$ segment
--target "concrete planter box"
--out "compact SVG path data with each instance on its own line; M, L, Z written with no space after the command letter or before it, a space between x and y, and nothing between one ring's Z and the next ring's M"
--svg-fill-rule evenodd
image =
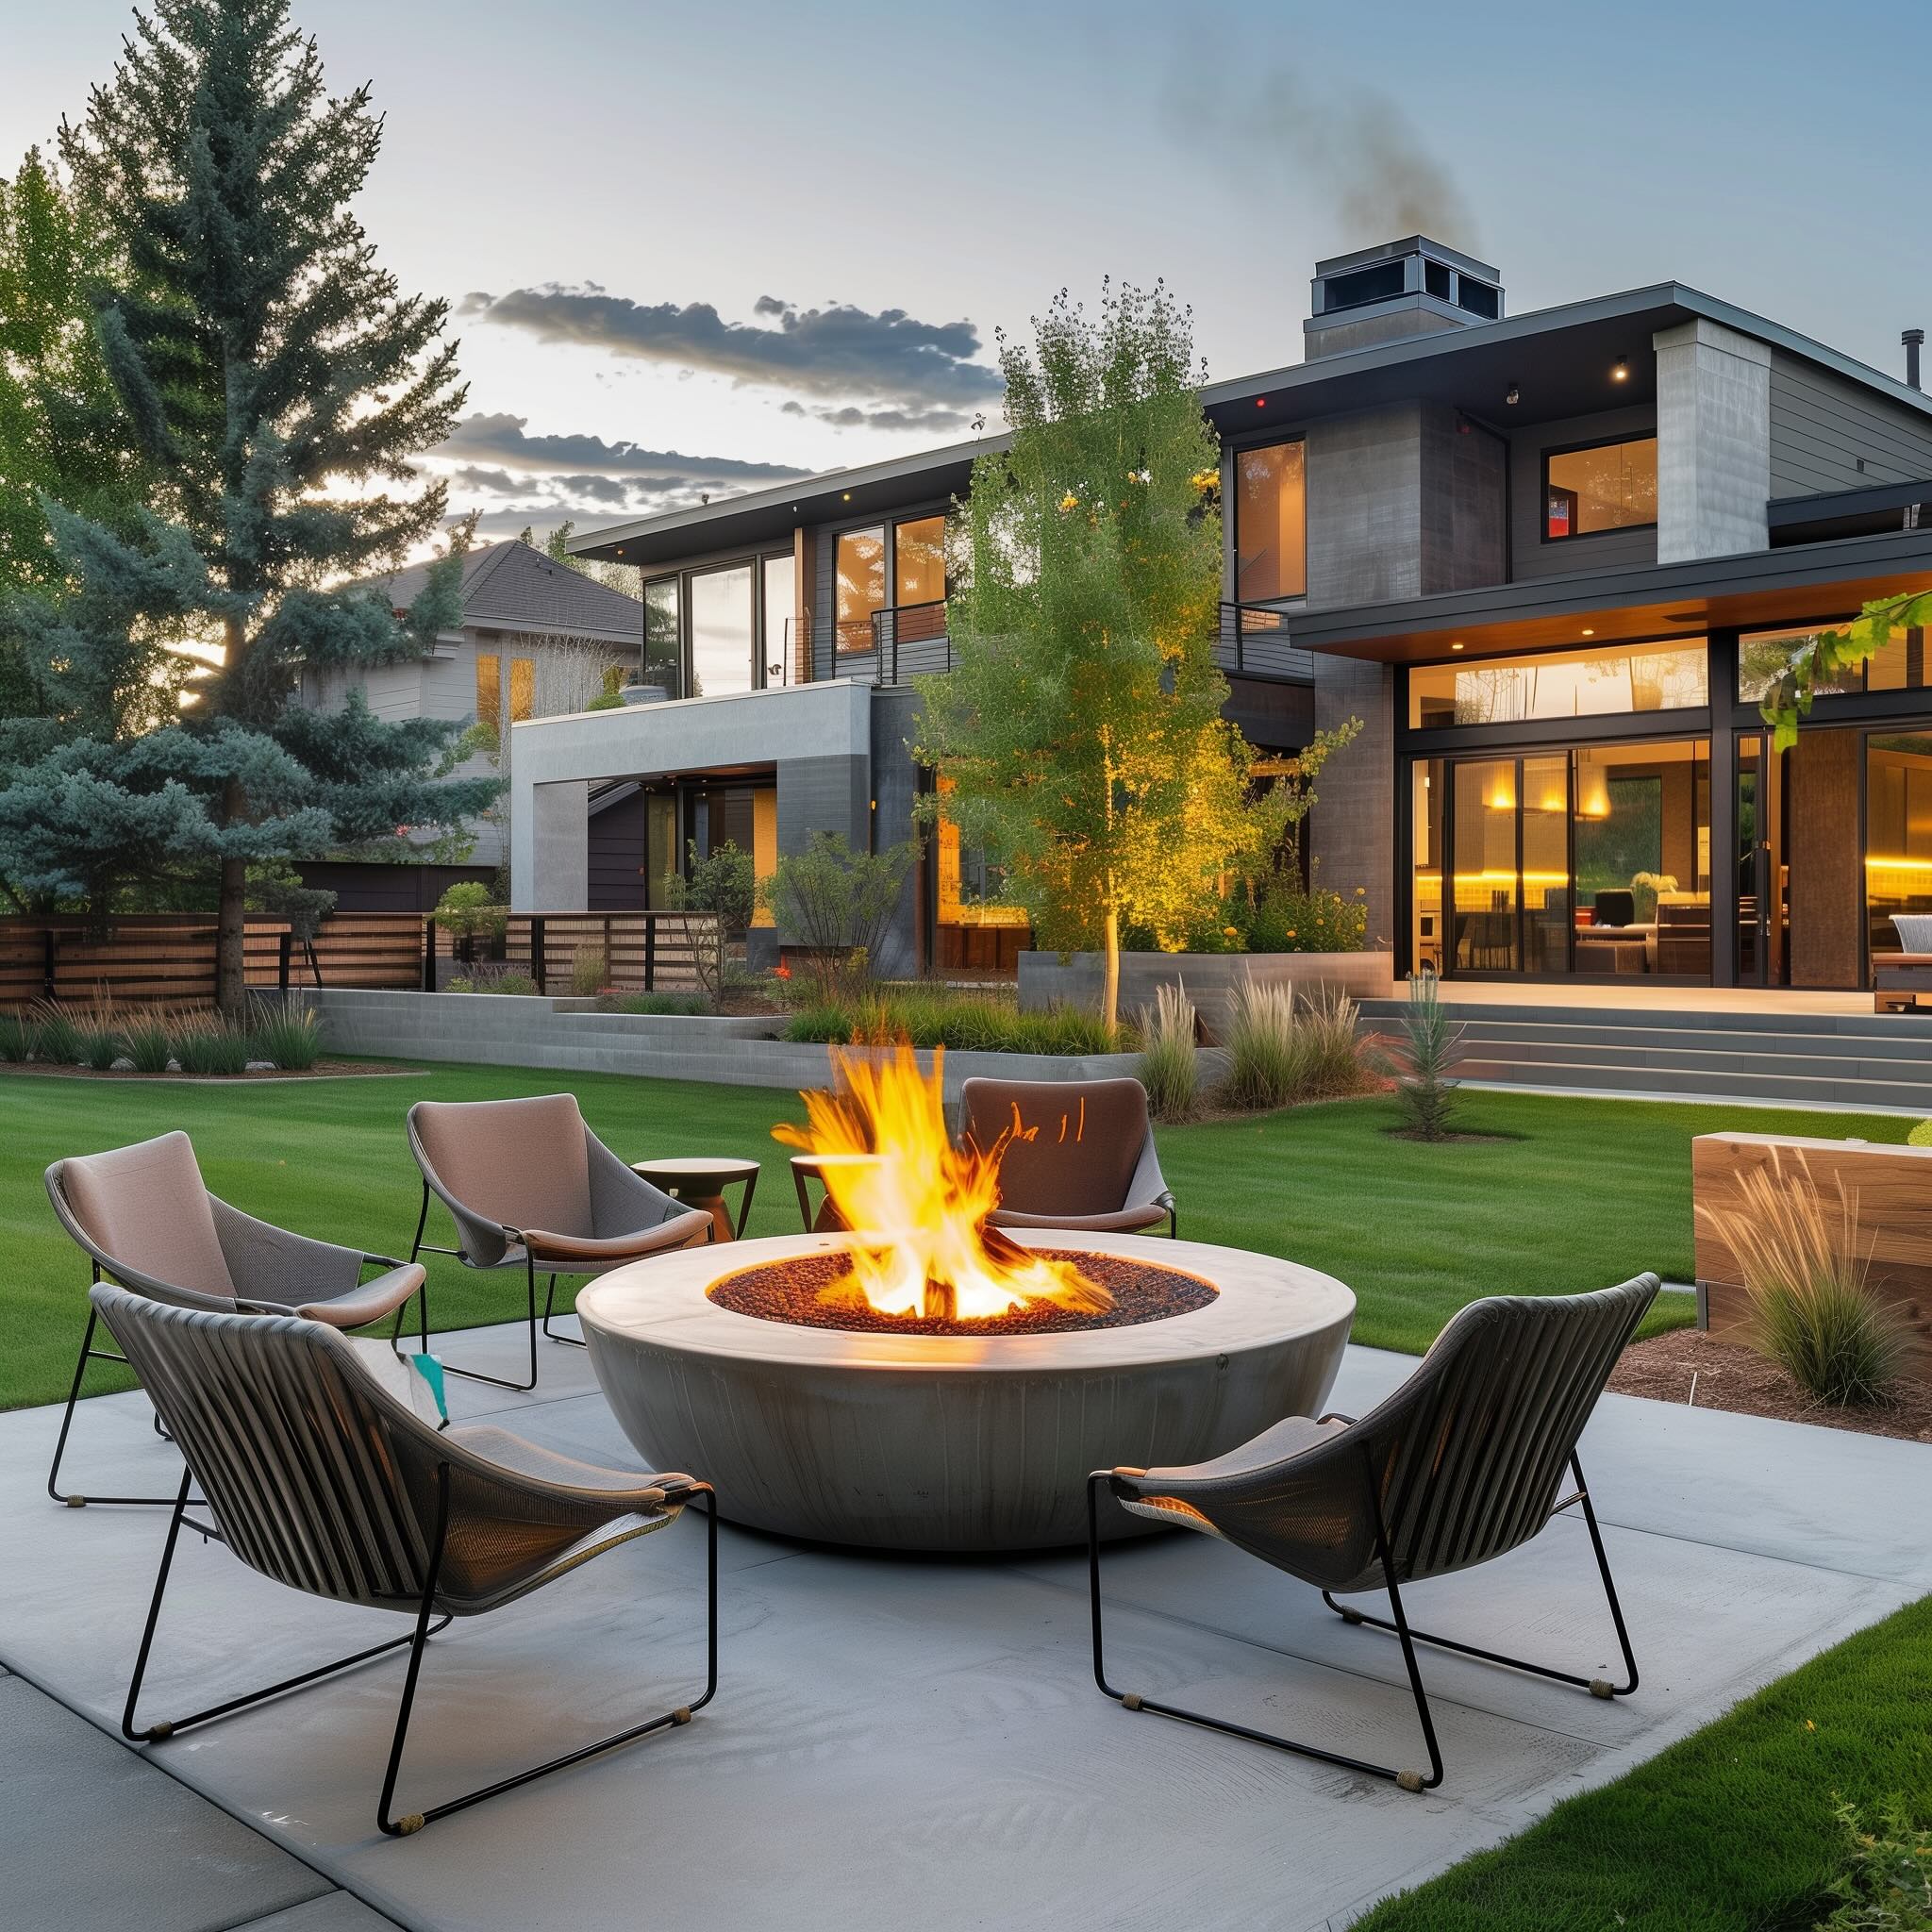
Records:
M1348 953L1291 953L1206 955L1127 953L1121 958L1120 1004L1124 1017L1153 1005L1159 985L1182 983L1210 1032L1217 1027L1228 996L1245 973L1259 984L1289 984L1307 995L1340 991L1357 1001L1393 996L1392 954L1364 951ZM1058 1004L1097 1010L1104 975L1104 957L1098 953L1075 953L1064 958L1051 952L1023 951L1019 957L1019 999L1022 1009L1043 1009Z
M413 1060L611 1073L798 1091L829 1084L829 1049L822 1044L791 1042L775 1038L784 1023L778 1018L616 1014L594 1011L594 1002L575 999L324 989L310 993L327 1046L332 1052ZM977 1075L1039 1080L1066 1080L1136 1074L1138 1054L1067 1057L958 1051L944 1055L945 1097L956 1101L964 1079ZM930 1071L932 1054L920 1052L921 1067Z

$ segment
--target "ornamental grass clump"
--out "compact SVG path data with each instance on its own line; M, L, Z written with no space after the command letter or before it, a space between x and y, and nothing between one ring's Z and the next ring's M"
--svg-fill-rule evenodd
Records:
M250 1058L269 1061L283 1071L308 1071L313 1067L320 1055L319 1016L295 992L285 996L258 1001L255 1008L248 1045Z
M575 997L593 997L608 986L609 978L608 964L604 952L596 948L577 948L573 957L571 974L571 992Z
M1296 1018L1302 1063L1300 1086L1295 1097L1302 1100L1338 1097L1360 1091L1367 1082L1357 1033L1358 1007L1347 994L1324 990L1312 998L1304 998Z
M173 1058L171 1029L175 1024L166 1009L157 1007L136 1008L124 1025L124 1038L127 1056L137 1073L147 1074L165 1074Z
M0 1012L0 1061L23 1063L35 1057L39 1049L41 1030L39 1023L32 1015L15 1012Z
M1227 1071L1220 1092L1224 1104L1237 1108L1259 1110L1284 1108L1299 1095L1307 1072L1306 1046L1296 1018L1293 987L1285 984L1258 983L1245 973L1230 992L1224 1041L1227 1056Z
M1138 1071L1154 1119L1166 1122L1183 1122L1192 1117L1199 1108L1199 1076L1196 1052L1197 1012L1181 983L1158 985L1154 1005L1144 1020L1144 1043Z
M37 1037L33 1048L34 1058L46 1062L73 1066L80 1060L80 1034L73 1017L57 1004L45 1000L35 1003L30 1009L31 1018L37 1029Z
M1840 1183L1836 1213L1822 1201L1801 1153L1791 1175L1777 1162L1740 1176L1735 1206L1698 1208L1706 1226L1732 1254L1751 1302L1753 1344L1782 1366L1815 1400L1837 1407L1882 1402L1901 1362L1902 1340L1897 1321L1869 1288L1870 1244L1860 1237L1856 1197Z
M218 1011L210 1010L182 1014L177 1018L172 1041L173 1056L184 1073L207 1076L230 1076L243 1074L250 1055L249 1033Z

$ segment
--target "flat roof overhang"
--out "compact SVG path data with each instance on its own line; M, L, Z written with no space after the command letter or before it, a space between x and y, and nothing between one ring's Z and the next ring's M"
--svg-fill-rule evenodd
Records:
M1382 604L1310 610L1289 620L1293 643L1318 653L1395 663L1439 660L1459 642L1472 657L1702 635L1711 629L1830 621L1856 613L1866 601L1932 588L1932 530L1901 531L1719 558L1548 578Z

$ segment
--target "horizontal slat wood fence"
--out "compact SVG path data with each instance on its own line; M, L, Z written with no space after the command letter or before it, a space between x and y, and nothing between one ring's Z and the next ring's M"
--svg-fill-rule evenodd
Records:
M456 940L430 916L414 913L337 913L323 921L312 942L294 938L286 921L256 917L245 924L244 951L248 985L261 989L325 987L408 991L434 985L436 959L448 961L461 953L497 958L531 974L547 994L570 993L576 956L588 952L603 962L597 985L624 991L696 990L717 986L724 944L716 917L699 912L511 914L502 941ZM68 1004L207 1006L215 996L216 929L212 919L154 913L117 918L105 940L92 937L83 919L0 917L0 1008L17 1008L45 997Z

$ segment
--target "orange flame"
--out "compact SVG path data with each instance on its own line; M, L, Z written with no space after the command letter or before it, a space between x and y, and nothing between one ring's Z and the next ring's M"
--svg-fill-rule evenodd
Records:
M847 1231L841 1239L851 1260L850 1279L824 1292L827 1299L861 1299L881 1314L968 1320L995 1319L1042 1299L1087 1313L1110 1307L1109 1292L1088 1279L1074 1263L1040 1257L984 1224L999 1201L998 1168L1008 1136L989 1150L955 1145L947 1130L942 1099L942 1049L935 1049L931 1078L922 1075L911 1045L901 1042L887 1056L832 1050L834 1090L805 1092L808 1126L776 1126L774 1137L812 1155Z

